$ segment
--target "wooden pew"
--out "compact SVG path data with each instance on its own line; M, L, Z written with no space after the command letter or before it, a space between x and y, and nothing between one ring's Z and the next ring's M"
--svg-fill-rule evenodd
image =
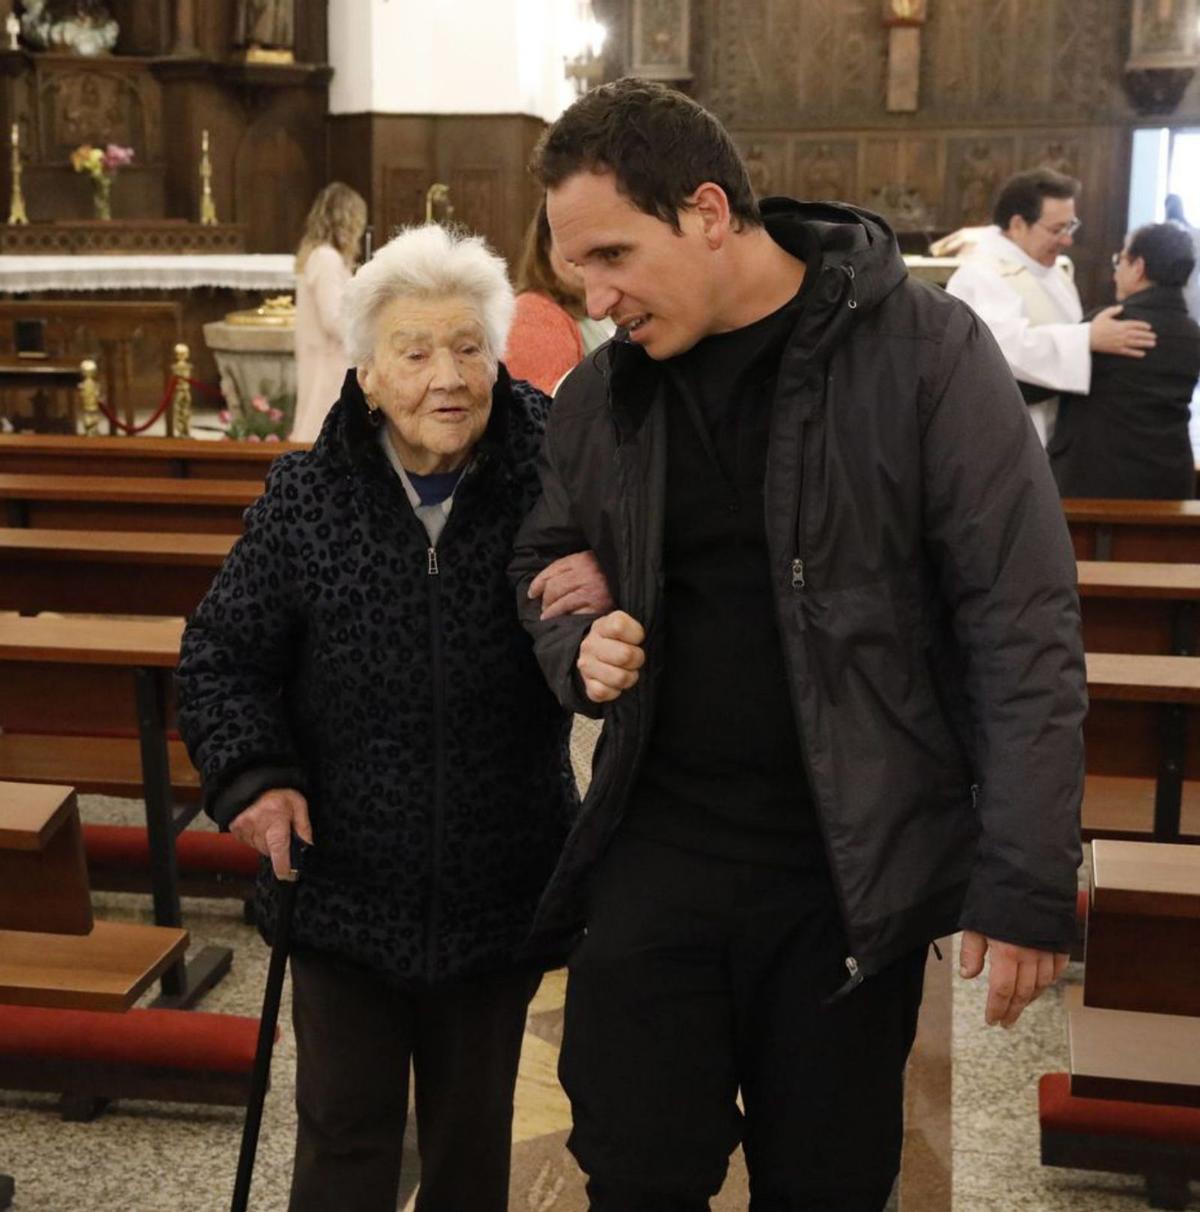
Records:
M13 528L224 534L241 534L243 513L261 493L261 484L251 480L219 480L85 475L73 474L39 475L0 473L0 497L7 526Z
M1192 655L1197 653L1197 602L1200 598L1200 564L1174 563L1138 563L1111 561L1078 561L1078 576L1085 650L1099 652Z
M270 462L282 452L310 449L306 444L269 443L181 438L84 437L67 435L0 434L0 472L19 474L69 474L130 477L232 479L264 482Z
M93 921L87 880L77 878L83 863L74 790L0 783L0 856L10 856L9 871L29 867L18 886L0 880L0 1088L62 1093L65 1118L91 1118L115 1097L246 1105L259 1025L257 1019L173 1010L131 1009L142 992L185 952L188 936L184 929ZM26 930L29 890L38 903L66 907L70 920L89 919L90 929L70 934ZM64 886L42 861L46 848L62 848L74 875ZM13 1200L13 1180L0 1174L0 1209Z
M1200 500L1170 501L1082 499L1065 499L1063 505L1077 559L1180 563L1200 563Z
M65 778L81 789L145 796L155 922L162 926L178 927L181 917L175 838L196 815L199 779L176 741L176 769L173 774L167 732L170 720L171 674L178 660L182 620L148 621L0 617L0 778L21 782L61 782ZM165 975L159 1005L183 1008L192 1005L230 969L230 949L209 946L187 965L178 964ZM191 804L176 810L172 780L183 782L191 792ZM135 737L87 735L123 727L136 727ZM97 778L97 755L104 756L104 778Z
M1070 1073L1045 1075L1038 1086L1043 1163L1048 1164L1145 1175L1151 1207L1182 1209L1189 1204L1189 1179L1200 1178L1200 1017L1200 876L1200 852L1187 846L1098 841L1094 844L1084 988L1067 988Z
M231 536L0 528L0 609L32 613L43 611L186 616L199 604L235 539Z
M1200 755L1197 751L1197 713L1200 709L1200 657L1087 653L1087 667L1090 707L1084 729L1087 754L1087 773L1083 809L1084 838L1116 836L1168 842L1200 840L1200 824L1196 780L1200 778Z

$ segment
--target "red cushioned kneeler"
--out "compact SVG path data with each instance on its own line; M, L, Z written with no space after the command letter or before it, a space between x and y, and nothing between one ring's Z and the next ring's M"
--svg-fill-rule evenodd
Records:
M185 895L244 899L251 895L259 866L259 854L230 835L201 830L185 830L176 837L176 854L180 892ZM111 891L144 891L150 888L149 875L150 869L148 836L145 828L137 826L83 825L84 844L92 888Z
M1042 1164L1181 1180L1200 1178L1200 1109L1100 1099L1081 1098L1070 1095L1068 1073L1044 1074L1039 1081L1039 1114Z
M134 1009L123 1014L0 1005L0 1088L62 1092L104 1098L143 1098L170 1101L245 1105L260 1021L256 1018L177 1010Z

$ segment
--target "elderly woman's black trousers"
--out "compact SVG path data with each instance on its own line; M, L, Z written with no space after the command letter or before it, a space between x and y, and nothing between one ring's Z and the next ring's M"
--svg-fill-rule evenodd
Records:
M506 1212L508 1201L513 1096L527 1007L541 976L528 971L506 972L412 994L393 990L370 974L313 951L299 950L292 955L293 1019L297 1043L297 1141L289 1212L395 1212L412 1064L421 1176L417 1212Z

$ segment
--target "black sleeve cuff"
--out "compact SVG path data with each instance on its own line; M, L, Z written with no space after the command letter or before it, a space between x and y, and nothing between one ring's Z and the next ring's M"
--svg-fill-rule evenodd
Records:
M205 797L205 811L218 825L222 831L227 831L232 820L266 791L274 789L293 789L307 795L306 781L303 772L296 767L264 765L245 770L229 781L220 791Z

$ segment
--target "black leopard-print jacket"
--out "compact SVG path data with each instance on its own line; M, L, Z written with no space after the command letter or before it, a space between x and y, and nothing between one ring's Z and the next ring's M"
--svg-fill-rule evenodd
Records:
M223 826L269 787L295 787L307 794L316 843L298 891L293 940L374 970L397 988L416 988L513 965L578 803L568 750L569 719L548 691L516 612L506 573L515 532L540 491L535 466L549 401L527 382L511 381L501 366L488 427L462 480L434 558L427 537L380 445L352 371L312 451L282 455L272 466L264 494L246 513L245 529L186 628L177 676L178 726L203 780L206 810ZM259 881L260 921L269 940L274 921L274 882L265 859Z

